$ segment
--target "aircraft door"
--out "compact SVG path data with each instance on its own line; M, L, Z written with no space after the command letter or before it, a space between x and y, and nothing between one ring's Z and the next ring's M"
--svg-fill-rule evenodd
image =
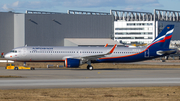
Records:
M148 48L145 52L145 58L148 58L149 56L149 50Z
M79 50L79 55L82 56L82 50Z
M27 54L27 48L25 47L23 48L22 49L22 56L26 56Z

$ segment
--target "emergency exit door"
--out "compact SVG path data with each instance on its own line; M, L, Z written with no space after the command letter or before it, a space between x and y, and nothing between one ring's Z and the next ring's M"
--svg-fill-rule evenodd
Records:
M145 52L145 58L148 58L149 56L149 50L148 48Z

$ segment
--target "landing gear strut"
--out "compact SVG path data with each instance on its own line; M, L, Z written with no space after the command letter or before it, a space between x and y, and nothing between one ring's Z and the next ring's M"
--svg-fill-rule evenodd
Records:
M24 66L26 66L26 62L24 62Z

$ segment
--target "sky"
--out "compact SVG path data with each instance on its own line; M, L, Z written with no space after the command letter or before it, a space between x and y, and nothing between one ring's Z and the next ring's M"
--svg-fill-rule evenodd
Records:
M154 9L160 9L167 10L180 11L180 6L179 8L180 0L1 0L0 3L0 12L6 12L11 11L19 13L25 13L27 9L28 10L40 11L59 12L66 13L68 9L69 10L87 11L100 12L105 12L109 13L111 9L112 10L125 10L132 11L149 12L153 13Z

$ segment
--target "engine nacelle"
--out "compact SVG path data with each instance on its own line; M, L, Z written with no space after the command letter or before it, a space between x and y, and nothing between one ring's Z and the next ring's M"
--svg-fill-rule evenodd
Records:
M80 59L68 58L66 58L65 63L65 67L68 67L66 68L71 67L79 67L80 65Z

